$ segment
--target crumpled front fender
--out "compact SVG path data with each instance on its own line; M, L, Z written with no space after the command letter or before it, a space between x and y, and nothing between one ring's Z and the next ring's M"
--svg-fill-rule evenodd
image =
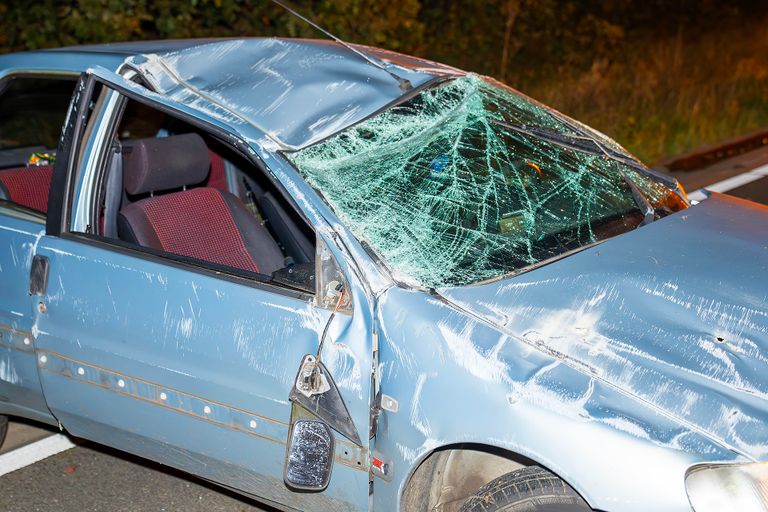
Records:
M553 471L575 488L593 508L604 510L641 511L690 511L684 485L685 470L696 462L736 460L738 456L705 436L692 431L626 393L596 379L567 362L497 330L481 320L462 313L438 297L394 287L380 298L378 321L379 329L381 391L399 401L397 413L382 411L373 447L394 462L393 482L376 479L374 485L375 510L397 510L408 479L419 463L437 448L458 443L477 443L502 448L529 458Z

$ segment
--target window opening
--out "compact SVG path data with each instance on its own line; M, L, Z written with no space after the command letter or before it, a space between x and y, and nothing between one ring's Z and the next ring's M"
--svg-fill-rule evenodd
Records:
M221 270L248 275L258 274L274 283L313 293L315 287L303 281L314 282L314 272L293 272L286 278L285 268L313 269L315 234L281 197L275 187L258 168L231 147L189 123L139 102L128 100L116 129L111 157L105 162L97 196L98 235L147 249L151 252Z
M47 213L48 199L57 147L66 115L76 83L73 79L59 78L19 76L10 78L4 82L0 99L0 200L8 201L42 213Z

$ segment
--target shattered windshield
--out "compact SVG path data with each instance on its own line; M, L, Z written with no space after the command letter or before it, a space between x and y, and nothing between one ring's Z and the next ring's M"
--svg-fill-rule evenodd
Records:
M647 177L638 163L618 147L507 88L470 74L439 85L323 141L288 156L307 181L318 190L347 226L381 258L400 279L429 287L465 285L502 276L635 228L644 223L687 207L678 195Z

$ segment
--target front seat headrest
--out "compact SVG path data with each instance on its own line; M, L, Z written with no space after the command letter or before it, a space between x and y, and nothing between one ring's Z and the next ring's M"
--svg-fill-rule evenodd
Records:
M124 142L124 179L125 189L128 194L135 195L149 192L176 189L184 186L198 184L206 179L210 168L210 159L207 146L200 135L193 133L157 138L145 138Z

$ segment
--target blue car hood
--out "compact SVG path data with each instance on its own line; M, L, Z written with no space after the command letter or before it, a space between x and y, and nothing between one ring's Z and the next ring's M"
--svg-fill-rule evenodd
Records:
M516 277L480 285L439 290L452 304L495 325L499 330L553 354L598 379L621 390L688 427L751 459L768 460L768 253L768 208L720 194L688 209Z

